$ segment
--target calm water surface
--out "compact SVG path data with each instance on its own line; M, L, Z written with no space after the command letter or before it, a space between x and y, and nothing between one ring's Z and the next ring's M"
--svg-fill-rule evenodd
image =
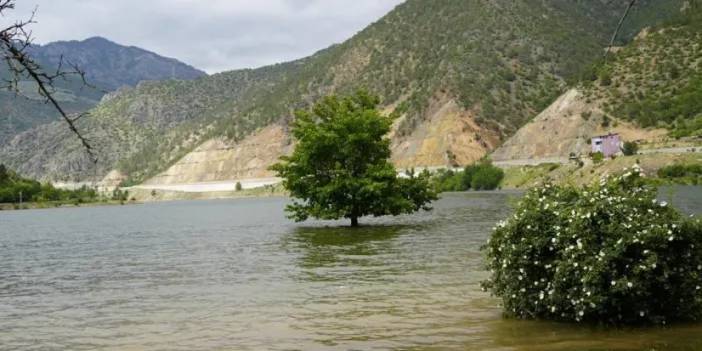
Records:
M0 350L360 350L702 350L702 325L677 326L666 329L609 330L563 324L502 319L498 301L480 291L479 282L485 278L479 249L495 223L510 214L510 205L519 195L506 193L446 194L432 212L396 218L365 219L374 226L354 230L337 226L337 222L294 224L284 218L285 199L277 198L165 203L127 206L0 212ZM692 212L701 212L702 191L683 191L680 204Z

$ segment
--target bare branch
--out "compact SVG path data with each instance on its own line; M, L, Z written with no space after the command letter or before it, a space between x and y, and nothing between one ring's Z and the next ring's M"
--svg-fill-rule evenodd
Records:
M36 83L39 95L59 113L61 117L67 124L71 132L76 135L92 161L96 163L98 159L90 142L77 128L76 123L79 119L86 115L85 113L74 116L69 115L54 96L55 89L54 84L57 79L65 79L69 76L78 76L86 86L94 87L88 84L85 78L85 72L80 70L78 66L67 61L61 56L55 72L48 73L35 61L31 57L28 52L32 42L32 33L27 29L30 24L34 23L36 8L29 19L24 21L19 21L12 25L0 30L0 58L8 67L11 77L3 80L7 85L4 90L13 91L19 93L19 83L23 78L28 79ZM15 0L0 0L0 16L4 16L7 11L15 8ZM64 65L68 65L70 70L64 70Z

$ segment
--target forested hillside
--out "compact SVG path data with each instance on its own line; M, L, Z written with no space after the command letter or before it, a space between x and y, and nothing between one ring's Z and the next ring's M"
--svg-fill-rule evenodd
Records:
M69 76L65 79L56 79L57 97L69 113L73 113L85 111L97 105L105 93L114 91L125 86L133 86L142 81L171 79L190 80L205 76L205 73L174 59L163 57L140 48L120 45L98 36L81 41L67 41L55 42L44 45L32 45L27 52L48 72L53 73L62 63L63 71L67 71L69 64L75 65L85 72L85 78L89 85L84 84L78 76ZM37 86L28 80L19 83L19 92L0 91L0 146L18 133L48 122L58 120L58 115L51 105L42 103L42 98L38 93ZM4 66L0 70L0 79L10 79L9 73Z
M689 8L670 21L644 30L628 45L615 49L583 75L583 81L575 85L533 120L523 127L491 155L496 160L559 158L567 158L570 154L585 155L591 151L590 142L591 137L608 133L617 133L626 141L636 141L640 148L678 147L687 145L693 147L700 143L694 139L702 135L702 11L698 8Z
M692 8L670 22L643 32L638 39L615 54L610 61L599 65L585 86L587 96L592 99L601 100L606 113L613 117L631 121L642 127L660 127L672 130L672 135L678 137L702 135L702 8Z
M462 132L481 148L476 151L483 154L495 146L480 139L489 134L501 138L510 135L549 104L580 76L582 71L600 57L628 2L618 1L528 0L456 0L434 1L409 0L349 40L297 61L251 70L232 71L189 82L177 81L144 84L116 95L93 110L80 126L97 143L101 160L97 167L92 166L78 144L59 123L23 134L2 150L0 154L22 173L43 178L98 178L115 168L128 175L132 181L139 182L165 169L204 141L219 137L239 141L259 128L275 122L285 124L295 109L305 107L324 94L349 92L363 87L381 96L385 106L401 115L393 139L412 138L420 141L429 137L417 132L431 116L443 113L438 102L451 102L465 125L477 125ZM645 26L653 25L678 13L685 1L650 0L639 2L626 22L618 44L626 43ZM449 154L457 151L447 149L436 152Z

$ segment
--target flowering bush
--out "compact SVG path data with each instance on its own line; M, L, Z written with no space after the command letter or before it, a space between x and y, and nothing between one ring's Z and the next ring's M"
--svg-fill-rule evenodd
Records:
M656 201L656 189L645 185L639 170L635 169L621 176L606 178L599 183L583 188L547 185L529 191L521 201L513 217L498 224L485 247L490 277L482 286L502 299L506 314L518 318L540 318L556 320L613 324L643 324L698 320L702 317L702 227L699 220L686 218L665 203Z

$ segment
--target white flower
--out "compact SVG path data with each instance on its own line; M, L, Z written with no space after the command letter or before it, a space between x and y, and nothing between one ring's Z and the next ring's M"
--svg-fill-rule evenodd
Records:
M664 201L660 203L661 208L662 207L666 207L667 206L667 202Z
M674 240L674 236L670 236L668 239L668 241L673 241Z
M639 315L642 317L646 316L645 315L645 312L644 311L640 311Z
M633 283L629 282L628 281L627 285L630 289L631 288L633 287Z
M616 281L612 280L614 281L611 281L611 285L614 286L616 285Z
M579 313L579 316L582 316L580 317L584 316L584 311L580 310L582 311L579 311L578 315Z

